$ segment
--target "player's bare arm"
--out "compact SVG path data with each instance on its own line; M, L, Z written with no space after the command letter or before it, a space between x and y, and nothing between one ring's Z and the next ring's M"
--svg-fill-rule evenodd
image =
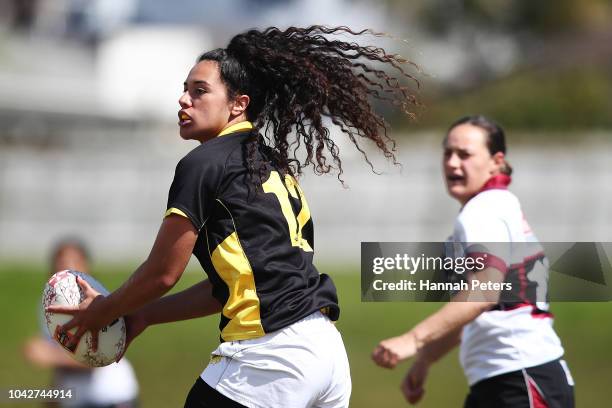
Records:
M181 292L161 298L148 304L130 315L125 316L127 329L126 338L126 345L122 354L117 360L121 359L123 355L133 340L142 333L145 329L151 325L191 319L207 316L221 312L223 306L212 295L212 285L208 279L206 279Z
M29 339L25 344L22 350L23 354L27 361L39 367L46 368L57 368L86 371L91 370L91 368L79 362L73 358L62 349L57 344L53 343L42 337L37 336Z
M444 336L423 346L416 356L416 359L424 361L428 364L432 364L439 360L460 344L461 340L462 327L461 327L449 332Z
M147 324L147 326L208 316L214 314L220 313L222 309L222 305L212 295L212 286L209 280L207 279L181 292L171 295L163 297L145 306L136 312Z
M109 295L107 299L111 320L118 317L132 312L168 292L179 280L187 265L197 238L197 231L191 222L186 218L176 215L171 215L164 218L153 247L147 259L121 287Z
M371 357L380 367L393 368L400 362L412 357L432 344L439 342L444 343L445 337L462 329L464 325L472 321L496 304L499 296L499 290L476 290L462 291L455 295L450 303L446 304L438 311L421 322L404 334L381 341L375 349ZM495 282L503 281L503 274L492 266L479 272L479 276L483 276ZM430 351L434 350L435 346Z
M427 345L442 339L451 332L461 328L492 306L489 302L466 302L464 303L449 303L445 305L437 312L418 324L412 329L402 335L383 340L377 346L372 354L372 358L380 367L393 368L400 362L414 356Z
M77 308L71 307L54 307L47 309L52 312L66 313L74 316L72 320L63 325L62 330L66 331L75 327L79 327L72 341L77 344L82 335L88 331L92 332L94 348L97 343L97 337L98 331L120 316L126 315L136 310L149 302L162 296L174 286L182 274L187 264L197 237L197 232L189 220L176 215L172 215L165 218L160 228L154 245L148 258L121 287L107 297L100 295L84 281L79 279L79 283L85 291L86 298Z

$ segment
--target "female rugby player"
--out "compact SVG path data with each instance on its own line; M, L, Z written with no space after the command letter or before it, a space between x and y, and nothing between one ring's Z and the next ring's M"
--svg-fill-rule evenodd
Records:
M318 272L313 264L313 224L305 197L295 178L310 164L318 174L336 171L340 180L342 171L338 147L330 135L329 124L334 123L369 161L361 146L364 141L373 142L386 157L395 161L393 140L387 136L387 124L371 107L372 97L397 105L406 113L415 100L402 80L413 78L403 69L404 60L377 47L325 38L328 34L361 35L370 31L354 32L345 27L333 28L314 26L306 28L251 30L233 37L226 48L203 53L186 78L178 112L181 137L202 143L179 161L169 193L166 215L149 257L119 289L104 298L81 281L89 296L76 310L57 308L49 310L74 314L63 330L77 328L75 342L88 330L96 337L99 330L119 316L127 315L129 342L149 325L199 317L219 313L221 343L187 397L185 407L348 407L351 386L348 362L341 337L332 323L340 317L336 290L329 276ZM181 293L159 298L177 283L192 253L197 257L209 278ZM397 73L395 77L382 69L383 65Z
M394 368L402 359L416 358L400 387L409 403L417 403L423 396L425 382L430 365L460 344L461 362L470 386L470 392L465 402L465 408L546 407L570 408L574 406L573 381L564 360L561 343L552 327L552 317L545 302L546 281L532 280L533 275L545 276L542 270L547 263L541 248L523 216L519 201L507 188L512 170L505 158L506 151L504 133L500 127L483 116L463 117L452 124L444 141L443 169L448 193L462 205L450 241L465 248L465 255L482 254L483 248L495 248L488 254L485 268L467 277L495 283L508 283L516 286L511 295L499 299L499 292L489 291L468 293L464 291L454 295L454 300L401 336L381 341L371 356L381 367ZM513 254L509 259L505 250L511 243ZM515 259L518 252L521 259Z

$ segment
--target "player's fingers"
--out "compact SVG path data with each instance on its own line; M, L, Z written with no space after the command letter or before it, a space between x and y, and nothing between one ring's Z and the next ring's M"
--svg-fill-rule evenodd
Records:
M378 365L384 368L391 368L390 364L389 363L389 355L387 350L383 348L384 349L381 349L377 355L377 357L376 361Z
M386 349L384 354L385 364L386 367L391 369L396 367L398 361L396 356L395 353L390 350Z
M87 281L79 276L77 276L77 282L88 298L89 297L94 297L98 295L99 293L94 289L91 286Z
M380 345L378 345L374 350L372 354L372 358L376 364L377 364L384 367L386 363L385 356L385 348Z
M78 306L55 305L52 305L45 308L45 311L53 313L58 313L63 314L74 315L79 311Z
M394 368L397 364L398 360L396 354L390 350L386 348L383 351L382 355L382 359L385 367L388 368Z
M377 364L382 367L387 368L391 368L389 369L395 368L399 361L399 356L394 352L389 349L382 344L379 344L375 350L372 357Z
M380 352L380 346L376 346L373 351L371 355L371 357L374 362L378 363Z
M86 330L85 328L79 327L75 334L72 336L65 346L70 349L74 350L80 341L81 337L85 334Z
M399 360L397 354L389 350L387 350L387 361L389 368L393 368L398 364Z
M63 332L67 332L73 328L79 325L79 323L77 319L75 318L73 318L61 326L59 330Z

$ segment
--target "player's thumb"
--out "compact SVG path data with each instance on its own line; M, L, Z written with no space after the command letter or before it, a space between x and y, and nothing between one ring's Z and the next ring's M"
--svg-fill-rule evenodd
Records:
M77 278L77 282L87 297L95 297L98 293L98 292L94 290L91 286L86 280L79 276Z

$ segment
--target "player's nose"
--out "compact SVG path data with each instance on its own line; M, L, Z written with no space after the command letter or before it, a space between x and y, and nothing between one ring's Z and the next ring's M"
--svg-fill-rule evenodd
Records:
M458 155L454 152L452 153L446 157L444 162L445 166L452 169L457 168L460 166L460 161Z
M183 92L178 101L178 102L182 109L183 108L187 108L191 106L191 99L188 92L186 91L184 92Z

